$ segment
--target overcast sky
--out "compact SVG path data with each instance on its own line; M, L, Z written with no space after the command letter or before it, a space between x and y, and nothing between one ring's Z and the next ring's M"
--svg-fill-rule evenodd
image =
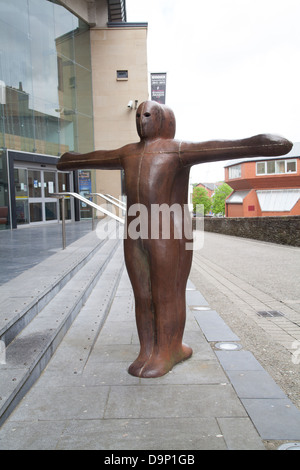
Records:
M195 142L216 139L233 139L246 137L261 133L277 133L295 142L300 142L300 0L126 0L128 22L148 22L148 72L167 72L167 85L166 102L175 112L177 124L176 138ZM212 182L224 179L223 163L197 165L192 171L192 182Z

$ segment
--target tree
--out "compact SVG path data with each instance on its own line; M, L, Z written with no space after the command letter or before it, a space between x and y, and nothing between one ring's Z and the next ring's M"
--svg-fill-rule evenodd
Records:
M225 201L226 199L232 191L232 189L228 184L224 183L217 187L215 192L213 196L212 197L212 210L215 215L220 214L226 215L225 214Z
M192 201L193 199L193 212L197 214L197 205L203 205L204 211L204 215L208 213L210 211L211 207L211 200L208 195L208 193L206 189L202 187L194 187Z

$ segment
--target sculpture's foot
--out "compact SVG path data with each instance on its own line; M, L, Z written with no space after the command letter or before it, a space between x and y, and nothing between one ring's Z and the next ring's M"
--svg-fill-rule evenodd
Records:
M140 353L136 360L129 366L128 370L129 374L134 375L132 376L140 377L140 375L141 371L149 358L150 357L145 354Z
M193 350L188 346L183 344L178 352L173 352L167 356L164 354L152 354L150 358L145 362L144 367L140 369L139 377L146 378L151 378L160 377L168 373L176 364L181 362L191 357Z

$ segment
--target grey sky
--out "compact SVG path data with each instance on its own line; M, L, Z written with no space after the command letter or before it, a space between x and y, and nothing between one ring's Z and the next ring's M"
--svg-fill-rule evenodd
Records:
M128 21L148 22L148 62L149 72L167 72L167 103L175 112L177 123L176 138L194 141L214 139L232 139L246 137L260 133L278 133L295 142L300 140L300 88L299 84L300 68L300 29L298 24L300 16L300 0L126 0ZM192 172L192 181L216 181L224 177L223 163L197 165Z

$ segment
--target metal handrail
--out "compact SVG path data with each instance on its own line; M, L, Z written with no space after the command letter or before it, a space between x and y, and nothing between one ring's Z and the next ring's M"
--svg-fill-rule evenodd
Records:
M125 224L125 220L109 211L98 205L86 198L77 193L69 192L62 192L58 193L54 193L50 196L58 199L62 199L62 229L63 249L67 248L66 247L66 243L65 222L65 209L64 200L66 196L71 196L90 206L95 209L112 218L123 224Z
M120 200L109 194L105 194L105 196L111 198L109 199L113 199L124 206L125 209L127 205L126 202Z
M124 219L118 216L98 205L86 198L77 193L69 192L63 192L61 193L57 193L53 194L54 197L59 196L59 197L66 196L71 196L76 198L88 205L101 212L108 216L112 217L114 219L124 224Z
M98 196L102 198L112 204L118 207L123 210L127 209L126 208L126 204L124 202L120 201L112 196L108 195L105 195L101 193L90 193L90 195L94 196ZM117 201L119 202L114 202Z

